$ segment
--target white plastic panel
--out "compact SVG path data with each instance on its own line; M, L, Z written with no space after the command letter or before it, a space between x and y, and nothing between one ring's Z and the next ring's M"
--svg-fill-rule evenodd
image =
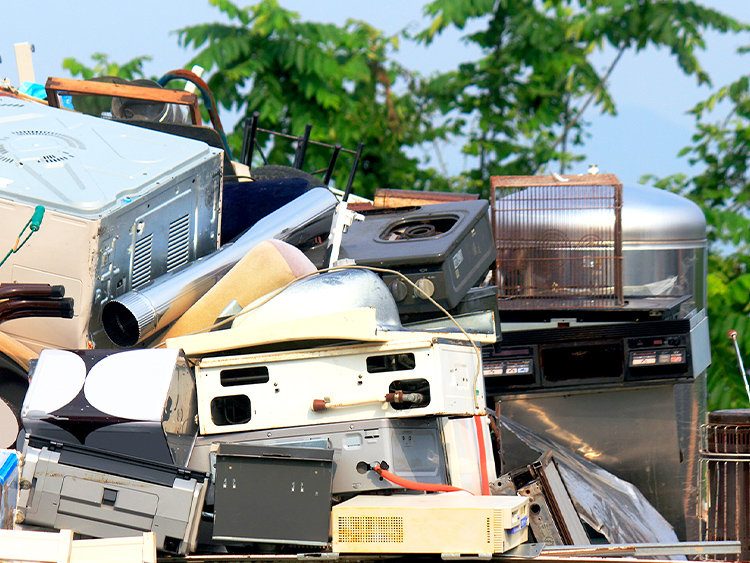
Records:
M93 216L111 211L144 194L156 181L165 180L177 169L206 155L210 149L205 143L40 104L5 98L0 100L0 196L31 204L42 204L51 209L70 212L80 216Z

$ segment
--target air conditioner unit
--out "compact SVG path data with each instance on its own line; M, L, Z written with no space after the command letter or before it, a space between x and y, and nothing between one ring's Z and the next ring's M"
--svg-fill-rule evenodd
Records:
M507 551L526 541L528 536L528 499L520 496L475 496L461 492L417 495L407 494L386 496L374 495L360 495L332 507L332 551L336 553L426 553L487 555Z

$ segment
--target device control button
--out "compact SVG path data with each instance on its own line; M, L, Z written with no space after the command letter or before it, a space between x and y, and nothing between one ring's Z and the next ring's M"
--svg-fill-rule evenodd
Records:
M406 285L403 281L399 280L394 280L389 284L389 288L395 300L399 302L405 299L408 293L408 289Z
M416 282L416 285L423 293L416 291L415 292L418 298L425 299L433 296L435 289L433 282L426 278L421 278Z

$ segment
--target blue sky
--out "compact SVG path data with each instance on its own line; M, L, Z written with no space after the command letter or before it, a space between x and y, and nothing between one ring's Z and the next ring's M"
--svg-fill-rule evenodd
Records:
M126 3L79 0L67 3L33 0L18 2L2 1L2 19L0 39L0 75L17 84L13 44L27 41L35 45L34 64L37 82L44 82L48 76L69 76L62 68L62 59L71 56L88 63L93 52L104 52L120 64L140 55L151 55L153 59L145 68L147 75L159 75L185 65L191 54L180 48L172 31L187 25L220 20L222 15L205 0L130 0ZM695 79L683 75L668 52L650 49L638 54L625 54L611 78L608 86L617 104L619 116L603 118L590 108L584 118L592 124L585 149L586 161L577 172L584 172L587 163L596 163L602 172L614 173L625 183L635 183L641 175L651 173L661 176L676 172L689 172L686 160L676 158L677 152L688 143L694 128L692 118L685 113L711 92L707 87L697 87ZM299 12L303 19L342 23L348 18L361 19L388 33L394 33L406 27L415 31L423 27L422 2L386 0L375 2L359 2L348 0L279 0L284 7ZM425 74L452 69L462 61L475 59L479 53L461 40L462 33L451 29L429 48L404 44L395 57L405 66ZM747 72L750 55L742 57L733 54L743 40L736 37L708 34L706 51L699 57L718 87ZM744 21L750 21L750 4L745 0L712 0L703 2ZM456 147L444 147L450 173L457 173L466 165ZM603 72L615 54L605 51L595 59ZM234 124L234 116L227 114L224 119L227 129Z

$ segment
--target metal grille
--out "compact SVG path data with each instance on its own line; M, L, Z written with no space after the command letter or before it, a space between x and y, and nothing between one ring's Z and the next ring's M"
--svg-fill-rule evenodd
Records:
M740 561L750 561L750 410L739 409L709 413L709 423L701 426L701 475L705 475L707 483L699 484L701 499L699 505L707 511L702 517L705 523L704 540L713 541L739 540L741 544ZM726 557L735 561L739 556L731 555Z
M14 162L14 158L7 156L8 151L7 150L0 142L0 162L8 163L12 163Z
M11 132L15 135L26 137L31 136L42 136L58 138L64 141L72 147L77 147L84 150L86 148L83 142L72 137L64 134L53 131L37 130L18 130Z
M169 224L167 254L167 272L168 272L188 262L189 258L190 227L190 218L188 214L183 216Z
M60 155L48 154L41 157L45 163L52 164L68 160L68 156L64 155Z
M491 204L493 212L493 230L497 252L497 266L495 277L501 309L568 309L618 307L623 305L622 268L622 186L614 175L582 175L564 178L560 176L495 176L491 178Z
M339 516L337 520L339 542L344 543L404 543L403 517L398 516L353 516L349 517Z
M505 551L503 547L503 533L493 533L493 527L490 518L487 518L488 545L492 543L493 547L494 553L502 553ZM501 523L503 522L502 514L502 510L494 510L494 522ZM501 528L500 524L497 528Z
M151 266L152 246L153 234L149 234L136 242L133 256L132 279L131 288L135 289L147 283L151 280Z

